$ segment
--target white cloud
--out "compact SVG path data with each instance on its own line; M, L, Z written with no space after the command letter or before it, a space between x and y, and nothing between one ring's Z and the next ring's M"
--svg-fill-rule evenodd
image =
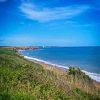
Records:
M59 7L51 8L43 7L41 8L35 5L30 3L24 3L26 2L22 3L20 7L19 7L21 11L27 18L41 22L46 22L54 20L66 19L71 18L80 14L81 13L82 13L88 9L90 8L87 6L82 5L84 6L80 5L82 6L79 5L74 5L66 7Z

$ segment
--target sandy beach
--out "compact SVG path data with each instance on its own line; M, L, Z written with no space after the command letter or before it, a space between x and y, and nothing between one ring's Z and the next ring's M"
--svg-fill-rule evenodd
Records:
M29 59L28 57L21 55L22 56L26 59L32 62L42 65L42 67L49 70L54 71L59 74L63 75L67 70L68 69L64 68L58 66L54 64L49 64L45 62L39 61L33 59Z
M22 56L26 59L32 62L42 65L43 68L54 72L58 74L63 75L66 73L67 69L65 68L60 67L56 65L49 64L44 62L41 62L36 60L30 59L22 55L20 56ZM100 82L93 80L94 83L96 87L100 88Z
M65 74L68 69L66 68L60 67L59 65L53 64L46 62L44 62L40 60L26 56L23 55L18 53L19 55L24 57L26 59L32 62L42 65L43 68L46 69L50 70L57 73L58 74L62 75ZM95 85L96 83L96 86L100 88L100 82L97 81L93 79L94 83ZM84 71L83 70L83 72L84 72ZM88 75L88 74L87 73L87 75Z

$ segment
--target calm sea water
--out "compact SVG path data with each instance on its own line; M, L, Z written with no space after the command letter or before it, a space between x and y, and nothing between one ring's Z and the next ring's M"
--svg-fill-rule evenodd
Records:
M26 56L27 56L39 59L55 64L61 65L66 67L71 66L79 67L81 69L89 72L96 73L100 74L100 47L54 47L50 48L45 48L32 51L34 50L28 50L20 51L20 53Z

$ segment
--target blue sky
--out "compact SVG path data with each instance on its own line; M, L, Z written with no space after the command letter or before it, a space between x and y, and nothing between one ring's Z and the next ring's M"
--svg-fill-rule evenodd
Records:
M100 0L0 0L0 45L12 46L17 45L17 46L24 45L37 45L56 46L100 46Z

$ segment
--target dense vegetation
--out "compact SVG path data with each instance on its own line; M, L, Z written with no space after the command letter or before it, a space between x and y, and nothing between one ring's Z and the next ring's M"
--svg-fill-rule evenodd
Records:
M69 71L61 73L60 71L56 70L47 69L38 64L28 61L22 57L18 55L16 51L14 50L9 49L5 48L0 48L0 100L99 100L100 98L100 94L99 96L100 91L99 89L90 78L78 69L76 69L72 67L70 67Z

